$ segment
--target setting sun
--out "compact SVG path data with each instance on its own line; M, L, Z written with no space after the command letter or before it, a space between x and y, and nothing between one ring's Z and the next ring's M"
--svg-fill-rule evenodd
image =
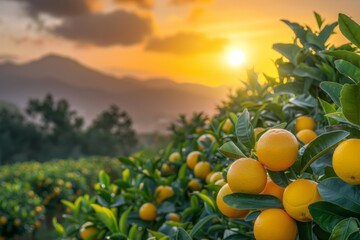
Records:
M240 50L233 50L229 52L228 57L228 62L230 65L235 67L238 66L242 65L245 61L245 57L244 53Z

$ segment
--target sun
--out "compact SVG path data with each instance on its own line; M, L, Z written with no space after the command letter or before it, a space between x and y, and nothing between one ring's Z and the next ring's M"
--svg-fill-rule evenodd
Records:
M244 53L240 50L236 49L238 50L233 50L228 53L228 63L232 66L236 67L242 65L245 61L245 57Z

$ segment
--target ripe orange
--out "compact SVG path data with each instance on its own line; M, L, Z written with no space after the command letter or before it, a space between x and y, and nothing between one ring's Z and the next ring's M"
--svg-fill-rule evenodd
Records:
M221 180L217 180L215 183L215 185L222 186L224 186L226 183L224 179L219 179Z
M296 223L284 210L280 209L267 209L262 211L255 221L254 226L254 233L256 240L295 240L297 236L297 227Z
M218 208L222 214L230 218L243 218L247 215L249 211L247 210L239 210L229 206L223 201L223 197L225 196L233 193L230 188L228 184L225 184L219 191L216 198L216 203Z
M210 178L210 183L215 183L217 181L221 179L223 179L223 177L222 172L215 172Z
M182 221L181 220L180 216L176 213L169 213L168 215L168 219L172 221L178 222Z
M264 168L260 163L260 162L250 158L241 158L232 163L228 171L227 176L227 181L231 190L234 192L253 193L260 193L264 188L266 184L267 180L267 176L266 172Z
M93 223L91 222L86 222L86 223L82 225L80 231L80 235L82 239L95 239L96 234L98 230L96 227L93 227Z
M359 152L360 146L360 139L349 139L339 144L336 148L333 155L332 162L335 173L344 181L350 184L356 184L356 185L360 184L360 156Z
M150 203L146 203L142 205L139 211L139 215L142 220L148 221L152 221L156 219L157 215L157 210L154 204Z
M307 144L314 140L317 136L317 135L313 130L307 129L302 129L304 130L300 130L296 135L299 140L305 144Z
M186 160L187 165L192 171L199 160L200 156L201 156L201 152L197 151L192 151L194 152L189 153Z
M212 171L206 176L205 181L207 182L205 183L210 183L210 181L212 174L216 173Z
M201 190L202 186L198 179L191 179L188 184L188 187L193 191L199 191Z
M173 169L170 165L165 163L165 164L162 165L161 169L164 175L171 175L173 173Z
M1 216L0 219L0 224L3 225L7 224L8 220L8 218L4 216Z
M314 120L310 117L306 116L301 116L296 119L295 128L296 132L298 132L304 129L316 130L315 129L315 124Z
M256 149L259 161L270 170L275 171L282 171L288 169L296 161L298 153L298 143L296 137L290 132L286 130L282 129L270 129L262 135L259 139L257 143L257 149Z
M228 134L232 132L234 129L234 127L232 122L229 118L227 119L226 120L223 126L222 125L222 130L223 132Z
M215 137L213 135L209 134L204 134L200 136L197 141L198 145L198 147L200 150L204 150L206 148L204 147L209 147L212 143L216 141Z
M36 206L35 208L35 212L38 214L42 212L44 208L43 206Z
M160 203L169 198L173 196L174 194L174 193L173 189L169 186L158 186L155 191L155 198L157 203Z
M179 152L172 152L174 153L170 154L169 159L170 162L175 162L181 160L181 156Z
M20 226L21 222L21 220L19 219L15 219L14 222L15 227L16 226Z
M285 188L281 187L275 183L269 178L264 189L261 193L262 194L267 194L272 195L276 197L280 200L284 199L283 198L283 195Z
M286 187L284 192L283 199L283 204L286 211L291 217L299 221L304 222L312 221L312 217L309 211L308 206L313 203L321 200L321 197L318 191L317 187L317 183L311 180L303 179L298 179L293 182Z
M211 172L211 166L209 162L202 161L197 163L194 169L194 173L196 177L203 179L205 179L207 175Z

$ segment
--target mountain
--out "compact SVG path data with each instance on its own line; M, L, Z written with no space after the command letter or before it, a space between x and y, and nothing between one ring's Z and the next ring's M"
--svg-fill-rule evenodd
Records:
M202 111L209 114L214 113L216 105L229 93L227 87L220 87L214 88L199 84L185 83L179 83L166 79L156 79L140 80L132 76L115 77L87 67L72 59L57 55L48 55L39 59L23 64L6 63L0 64L0 99L15 103L23 109L30 98L43 98L47 93L51 93L57 98L66 98L77 112L84 116L88 122L112 104L116 104L123 110L127 111L134 121L134 127L140 132L164 131L173 120L181 113L189 114Z

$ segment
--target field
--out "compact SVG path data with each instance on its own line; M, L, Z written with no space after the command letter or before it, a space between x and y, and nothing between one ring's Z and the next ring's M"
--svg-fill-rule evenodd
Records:
M142 136L145 143L137 154L115 158L86 158L78 160L55 160L43 163L32 162L1 166L0 173L0 239L45 238L39 230L54 229L58 239L119 239L140 240L144 239L179 240L198 239L317 240L357 240L360 236L360 26L349 17L339 13L338 23L325 24L319 14L315 13L318 29L314 30L296 23L284 21L294 32L295 40L291 43L275 43L272 48L282 55L275 62L279 76L260 75L250 68L247 72L248 78L242 82L243 86L218 105L218 113L210 118L202 113L181 117L170 127L172 134L169 139L156 136L157 141L167 143L163 149L157 149L151 136ZM327 41L338 25L341 33L351 42L340 46L333 45Z

